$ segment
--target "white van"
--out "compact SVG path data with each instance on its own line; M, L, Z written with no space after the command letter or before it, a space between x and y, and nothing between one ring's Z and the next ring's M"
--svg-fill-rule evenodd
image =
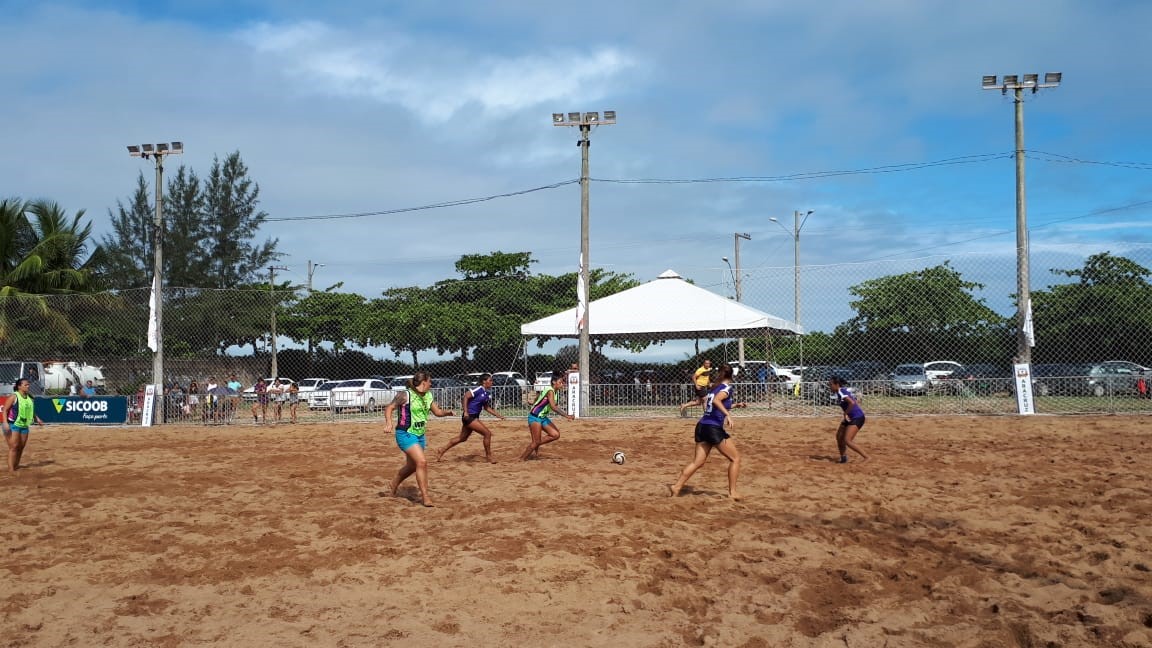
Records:
M0 360L0 398L13 393L14 383L21 378L28 378L31 382L29 393L33 395L39 395L44 393L44 380L45 372L43 364L39 362Z

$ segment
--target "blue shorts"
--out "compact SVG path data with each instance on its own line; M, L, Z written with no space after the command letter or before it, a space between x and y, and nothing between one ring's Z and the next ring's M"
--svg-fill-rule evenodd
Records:
M533 423L537 423L544 427L549 427L552 423L551 419L547 417L539 417L529 414L528 419L529 424Z
M425 435L415 435L406 430L397 429L395 432L396 443L401 451L406 452L413 446L418 444L422 449L426 449L426 440Z
M15 433L23 435L28 435L30 432L30 428L18 426L14 424L10 424L9 427L11 433Z

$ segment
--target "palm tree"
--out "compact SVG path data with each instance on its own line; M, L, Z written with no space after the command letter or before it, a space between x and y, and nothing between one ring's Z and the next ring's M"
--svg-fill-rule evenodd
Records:
M80 224L85 211L80 210L70 218L58 204L46 201L26 202L16 199L2 199L0 203L0 342L10 341L14 327L30 327L54 336L61 336L73 343L79 339L78 332L50 295L89 294L96 288L91 267L101 254L99 246L89 255L91 223Z

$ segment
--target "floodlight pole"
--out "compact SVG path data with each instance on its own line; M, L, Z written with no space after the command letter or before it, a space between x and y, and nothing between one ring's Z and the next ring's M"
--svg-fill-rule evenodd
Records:
M734 234L734 259L735 263L734 280L734 286L737 304L742 302L742 283L740 253L740 240L742 239L751 241L751 236L747 233L740 233L738 232ZM742 336L738 338L738 362L742 373L745 367L745 341Z
M275 283L274 278L276 270L286 271L290 268L278 266L269 266L269 281L271 308L270 322L271 342L271 376L274 380L279 378L277 361L276 332L276 325L277 321L276 314L276 303L274 291Z
M590 336L590 263L589 190L590 182L589 167L590 134L592 126L604 124L608 125L617 123L615 111L605 111L603 120L598 112L573 113L553 113L553 126L578 126L582 135L576 144L581 147L581 213L580 234L581 262L579 270L579 291L585 303L577 305L578 311L583 305L583 320L578 332L578 365L580 384L579 404L581 416L589 416Z
M146 159L152 158L155 164L156 175L155 182L155 203L152 238L153 246L154 278L153 283L156 293L154 308L156 328L156 348L153 359L153 383L156 387L155 409L162 415L153 417L153 425L163 423L164 377L163 342L163 235L164 231L163 216L163 162L166 155L183 153L183 142L174 142L170 144L148 144L127 146L130 156Z
M1024 93L1026 89L1036 93L1040 88L1056 88L1062 80L1062 73L1046 73L1044 83L1040 83L1037 74L1024 74L1022 83L1019 75L1005 75L1002 83L997 83L995 75L983 77L983 88L987 90L1000 90L1003 95L1012 89L1014 98L1016 194L1017 296L1018 308L1017 319L1017 342L1016 363L1031 364L1031 346L1026 328L1030 307L1030 288L1029 245L1026 210L1024 129Z

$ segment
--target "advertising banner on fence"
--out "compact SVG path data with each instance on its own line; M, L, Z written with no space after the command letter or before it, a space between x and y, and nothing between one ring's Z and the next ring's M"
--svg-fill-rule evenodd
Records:
M1018 413L1024 415L1031 415L1035 413L1030 366L1028 363L1014 364L1014 370L1015 392L1017 397Z
M62 396L60 397L35 397L35 413L47 424L124 424L128 417L128 407L127 396L100 396L94 397Z

